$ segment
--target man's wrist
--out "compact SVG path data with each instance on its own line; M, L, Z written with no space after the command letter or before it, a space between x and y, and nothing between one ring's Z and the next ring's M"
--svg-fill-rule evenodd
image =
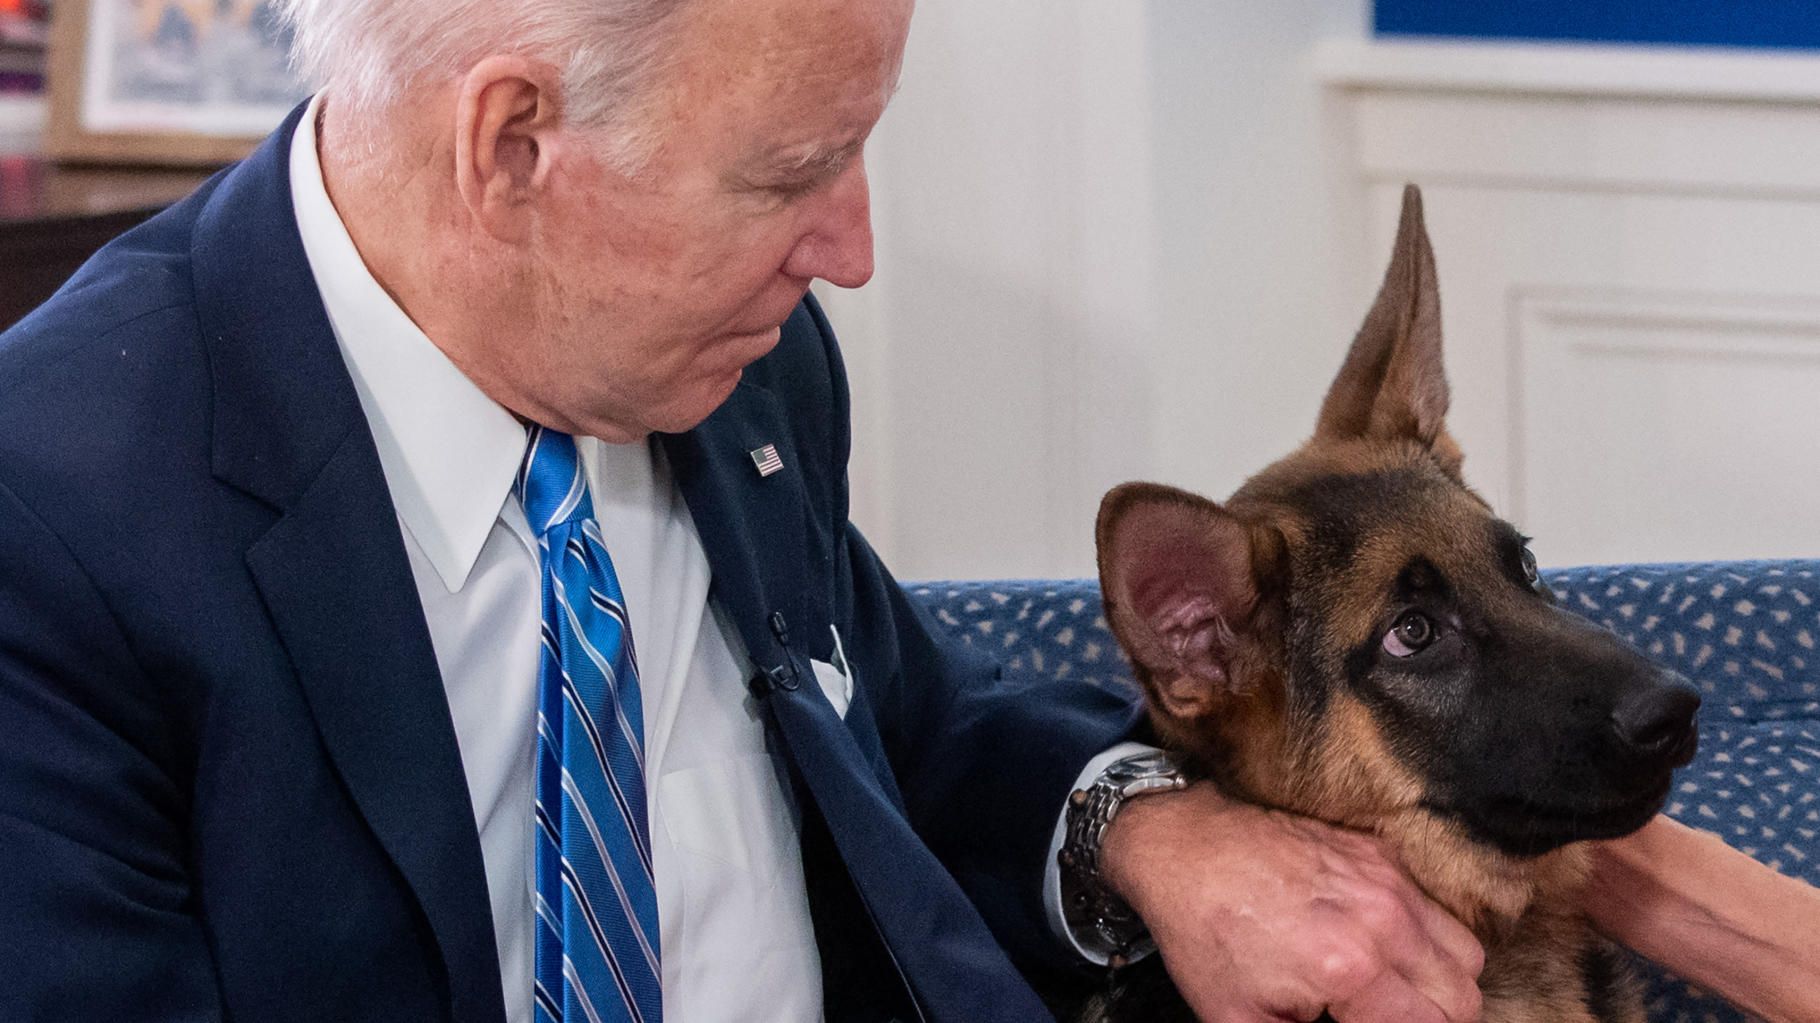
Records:
M1178 791L1161 793L1130 802L1107 830L1102 842L1101 871L1110 888L1145 920L1181 896L1177 883L1185 865L1177 852L1188 842L1202 846L1210 835L1244 835L1258 823L1246 818L1268 812L1228 797L1214 782L1199 778Z
M1119 966L1154 949L1142 920L1103 875L1102 844L1109 827L1129 803L1184 788L1188 781L1172 759L1159 750L1147 750L1110 762L1095 778L1080 785L1071 795L1066 813L1066 839L1056 857L1059 865L1063 915L1075 945L1089 951L1090 958Z
M1102 841L1101 873L1108 887L1125 902L1136 907L1142 900L1142 887L1138 882L1139 871L1133 867L1141 858L1132 854L1133 849L1142 847L1144 829L1154 821L1159 813L1167 814L1171 794L1163 793L1154 799L1126 807L1108 829Z
M1060 880L1062 872L1058 860L1067 838L1067 802L1065 798L1057 802L1055 822L1044 873L1044 904L1051 929L1061 943L1090 964L1105 965L1109 955L1090 934L1079 933L1069 925L1064 911ZM1108 748L1092 758L1083 766L1069 789L1069 793L1091 785L1109 764L1137 754L1157 749L1139 742L1123 742Z

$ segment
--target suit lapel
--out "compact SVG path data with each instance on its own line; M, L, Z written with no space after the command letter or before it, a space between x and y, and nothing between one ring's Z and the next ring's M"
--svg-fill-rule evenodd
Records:
M277 509L283 516L248 552L246 561L297 674L327 753L373 832L415 894L439 946L456 1020L499 1020L504 1015L497 955L481 851L453 726L393 505L367 424L322 307L296 228L289 192L288 153L301 108L251 157L222 178L198 218L191 259L215 389L212 458L216 477ZM256 259L244 250L247 238L261 241Z
M778 614L786 633L799 643L808 643L811 618L827 619L827 609L811 590L811 576L803 559L811 549L814 529L803 494L802 465L777 398L769 391L744 381L720 408L690 433L662 437L675 480L696 523L711 566L713 595L725 609L740 611L735 623L754 661L766 668L788 664L784 646L772 624ZM768 477L760 473L750 453L766 445L774 445L784 466Z
M323 742L358 808L418 899L442 950L457 1019L496 1019L503 1004L488 893L463 768L439 672L377 456L364 431L350 433L323 471L276 525L249 551L246 559L302 685Z
M693 432L663 439L674 475L698 528L713 574L712 593L739 630L759 674L754 685L764 693L800 785L817 806L876 926L916 999L936 1019L1029 1021L1050 1018L997 945L974 906L912 828L850 731L816 684L805 658L827 628L835 525L813 520L781 400L764 388L743 382L729 401ZM748 453L766 444L776 445L785 468L769 477L760 475ZM781 612L789 641L779 638L774 623Z

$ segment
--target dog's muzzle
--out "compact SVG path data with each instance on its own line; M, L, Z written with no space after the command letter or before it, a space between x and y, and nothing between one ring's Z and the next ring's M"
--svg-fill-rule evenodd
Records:
M1611 712L1609 723L1624 753L1638 762L1668 768L1682 767L1693 759L1698 743L1696 715L1702 701L1698 691L1684 677L1664 671L1663 681L1628 693Z

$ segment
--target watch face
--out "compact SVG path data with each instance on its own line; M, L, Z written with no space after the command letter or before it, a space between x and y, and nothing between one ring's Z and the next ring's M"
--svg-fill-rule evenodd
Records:
M1110 766L1102 775L1102 780L1120 789L1125 796L1160 788L1180 787L1185 781L1178 768L1166 755L1159 752L1117 762Z

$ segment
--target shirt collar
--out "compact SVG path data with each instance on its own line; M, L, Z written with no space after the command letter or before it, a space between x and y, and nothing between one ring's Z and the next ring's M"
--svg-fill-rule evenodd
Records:
M462 589L511 490L527 439L519 420L467 379L370 274L326 191L318 155L316 128L322 96L318 93L298 125L291 149L291 195L306 256L377 446L381 466L401 521L451 593Z

